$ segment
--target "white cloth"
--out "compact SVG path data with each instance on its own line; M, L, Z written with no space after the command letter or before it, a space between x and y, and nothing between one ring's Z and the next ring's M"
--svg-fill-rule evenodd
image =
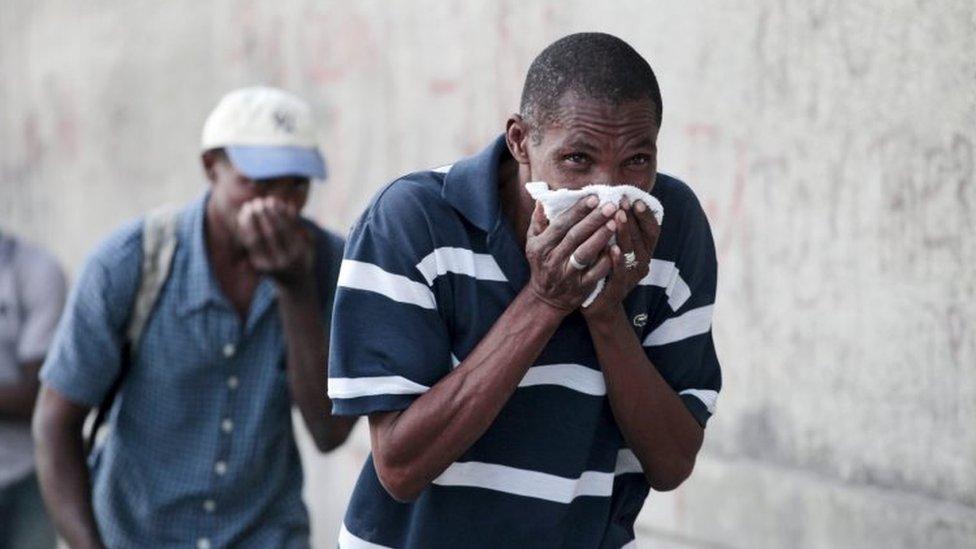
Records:
M546 182L537 181L526 183L526 189L532 198L541 203L547 219L552 220L572 206L582 198L595 194L600 200L600 205L609 203L619 204L624 197L632 204L638 200L646 204L653 214L659 225L663 223L664 209L660 202L650 194L636 187L627 185L589 185L579 189L550 189ZM591 304L604 288L606 279L601 279L581 306L587 307Z

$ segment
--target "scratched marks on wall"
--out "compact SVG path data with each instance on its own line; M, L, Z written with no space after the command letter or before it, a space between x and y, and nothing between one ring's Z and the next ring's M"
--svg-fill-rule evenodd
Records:
M174 4L102 3L100 17L69 22L55 10L37 9L29 25L13 25L0 44L28 43L35 61L1 82L14 114L0 129L10 152L1 158L0 223L57 236L59 249L73 264L108 230L157 197L186 198L167 189L198 189L195 143L203 117L220 94L235 86L262 82L283 85L309 98L319 117L331 180L315 189L311 214L342 233L380 186L402 173L442 164L479 149L503 129L506 116L517 109L521 82L531 58L554 39L573 31L602 30L623 36L651 60L666 92L661 169L685 179L701 198L711 220L721 267L715 335L730 383L709 439L732 453L750 421L760 423L747 454L763 460L769 445L783 464L815 467L834 478L858 478L897 487L973 486L973 473L952 475L970 442L946 439L945 466L931 468L916 436L961 423L972 378L962 375L976 358L976 239L974 159L976 96L960 93L976 76L971 2L783 0L683 3L623 0L602 6L580 0L528 2L357 2L294 0ZM889 412L904 418L883 437L884 453L838 422L871 424ZM152 187L159 194L132 191L132 178L149 174L156 181L187 181ZM68 205L49 213L67 197L91 201L91 213ZM815 417L806 410L822 404L826 393L832 404ZM141 147L144 138L163 147Z
M38 91L32 98L32 104L12 111L12 127L2 129L4 135L12 135L0 165L0 228L5 224L42 224L47 222L45 216L50 215L52 202L56 201L56 195L51 192L57 183L44 179L44 172L53 162L69 162L77 157L79 149L79 127L82 123L82 118L77 108L75 99L62 80L49 73L39 84Z
M834 3L835 19L838 25L838 42L845 67L850 77L857 78L865 76L871 69L877 55L880 44L878 38L879 34L886 28L890 28L892 21L884 16L885 12L867 3L838 1Z
M909 129L900 129L880 135L871 142L867 151L879 170L883 207L886 213L878 240L882 245L882 269L898 267L918 276L945 274L964 265L971 266L974 260L972 238L974 234L973 206L976 199L976 184L974 168L974 144L968 136L958 133L946 136L934 143L925 141Z
M317 86L329 86L341 81L348 75L358 71L379 69L375 64L381 53L377 41L377 34L382 32L382 28L377 28L376 21L370 22L367 15L361 13L353 4L339 3L327 9L317 9L311 5L303 6L302 19L305 30L300 35L301 47L306 50L302 70L307 78Z
M733 429L712 434L712 444L726 454L751 456L816 471L829 477L903 490L973 505L973 438L958 435L974 414L976 344L976 97L973 92L976 58L958 53L974 46L973 9L938 9L920 2L852 4L829 0L800 4L771 0L738 15L738 37L698 47L685 57L723 75L721 79L681 84L697 100L688 102L677 129L667 128L677 156L668 159L702 196L715 234L720 268L715 342L728 363L723 425ZM764 409L778 418L767 426L768 437L744 437ZM864 440L856 425L885 424L886 433L875 441ZM933 469L928 448L939 448L941 463ZM699 68L695 75L708 80L710 72Z
M236 69L242 71L246 78L258 83L282 86L286 85L287 59L283 50L283 43L287 38L284 27L283 14L265 8L257 3L247 2L239 5L237 9L229 10L226 24L228 45L224 62Z

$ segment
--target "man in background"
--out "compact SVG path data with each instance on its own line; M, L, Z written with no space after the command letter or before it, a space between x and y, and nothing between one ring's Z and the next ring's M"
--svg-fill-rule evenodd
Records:
M46 503L61 534L74 549L103 547L308 548L309 519L301 496L303 474L292 430L291 406L296 404L319 450L328 451L344 442L354 421L331 417L326 384L327 336L343 241L300 216L309 194L310 180L326 178L310 107L300 99L279 89L259 87L238 90L224 97L210 115L203 129L201 161L210 185L208 191L179 211L172 264L138 339L127 337L142 276L153 271L161 256L145 261L148 218L125 226L99 245L81 270L51 352L40 374L43 384L34 423L41 483ZM112 433L93 453L91 478L82 447L82 423L89 410L101 403L121 374L124 378L109 417ZM121 368L125 343L138 342L127 370Z
M35 473L30 423L39 386L38 371L46 354L64 304L66 285L63 273L55 259L46 252L11 235L0 231L0 549L49 549L55 546L55 534L44 509Z

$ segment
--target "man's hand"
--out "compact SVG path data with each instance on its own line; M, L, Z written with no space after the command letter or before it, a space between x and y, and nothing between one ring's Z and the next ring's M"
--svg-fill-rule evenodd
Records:
M310 236L301 222L298 210L271 196L252 200L244 204L239 213L237 221L240 227L244 246L247 250L253 267L260 273L270 276L283 285L292 285L302 282L311 273L314 260L314 254Z
M527 235L526 255L531 269L530 287L536 296L551 306L567 312L577 309L598 281L607 276L611 269L611 258L605 249L618 224L612 219L618 208L608 203L597 209L599 201L595 195L582 199L549 223L546 219L541 205L537 203ZM579 269L570 262L571 256L585 268Z
M649 272L650 261L660 233L660 227L650 209L643 202L639 201L632 205L625 199L615 217L616 225L616 244L610 248L609 255L612 266L609 279L603 290L591 305L582 310L585 317L589 320L601 318L618 310L623 300Z
M681 484L692 472L703 438L703 429L684 405L678 395L647 356L641 342L624 313L622 301L648 272L650 261L661 230L648 206L640 201L632 206L623 202L617 216L616 244L609 250L613 265L610 277L603 290L590 306L583 309L607 388L607 397L616 422L628 447L633 450L651 487L659 491L672 490Z

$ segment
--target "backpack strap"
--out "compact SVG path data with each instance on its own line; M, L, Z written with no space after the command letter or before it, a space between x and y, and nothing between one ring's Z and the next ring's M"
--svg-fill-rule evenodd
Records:
M177 232L181 210L169 205L154 210L147 215L144 222L142 246L143 254L140 283L131 311L126 336L132 353L136 351L144 329L163 286L167 280L177 245Z
M132 304L129 320L121 352L119 373L96 410L84 438L84 446L89 454L106 435L104 427L108 415L128 373L134 362L143 331L161 291L168 277L178 243L177 232L181 217L181 209L168 204L149 212L144 219L142 241L142 260L139 286Z

